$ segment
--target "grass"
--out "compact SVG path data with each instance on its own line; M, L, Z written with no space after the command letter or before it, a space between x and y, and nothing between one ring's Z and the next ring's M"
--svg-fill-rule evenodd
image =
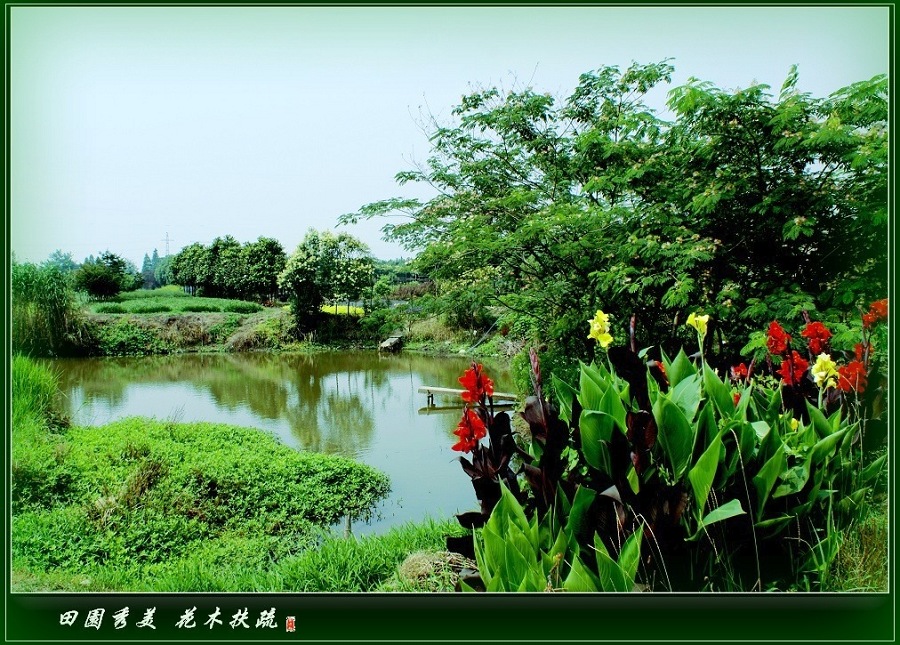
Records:
M13 364L13 399L12 530L12 558L15 577L22 589L206 591L211 590L263 590L285 585L281 565L320 543L326 530L346 515L365 520L389 490L388 478L373 468L339 456L297 452L258 430L207 423L178 424L150 419L131 418L100 427L55 427L51 420L52 399L56 389L56 377L45 368L19 356ZM379 559L361 554L358 559L376 563Z
M123 293L117 297L118 302L89 303L88 308L91 313L120 315L124 314L183 313L212 312L253 313L262 311L263 307L256 303L240 300L216 298L193 297L183 293L179 287L166 286L156 290L141 290Z
M844 532L842 543L826 585L825 591L841 592L888 592L888 514L886 502L873 507L864 519Z
M455 521L427 521L394 528L385 535L346 538L331 534L321 536L318 546L278 560L271 558L264 544L238 538L216 544L203 544L188 554L146 566L107 567L87 566L78 571L40 571L14 566L11 585L16 591L167 592L312 592L432 591L452 591L454 578L446 573L409 574L407 561L421 559L423 553L439 553L447 534L462 531Z
M159 288L150 290L146 289L140 289L128 292L123 292L118 295L116 300L120 301L126 301L161 298L161 297L190 298L191 296L185 292L180 286L174 285L167 285Z

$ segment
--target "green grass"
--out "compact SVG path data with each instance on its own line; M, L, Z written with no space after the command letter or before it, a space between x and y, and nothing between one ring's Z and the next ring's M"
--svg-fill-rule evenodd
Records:
M346 515L365 520L390 489L387 477L373 468L339 456L295 451L259 430L207 423L178 424L134 417L101 427L58 428L50 422L57 380L53 373L28 359L17 357L13 365L13 398L12 531L12 564L23 589L97 589L194 591L236 589L268 589L283 577L276 567L319 543L323 531Z
M43 365L21 355L15 355L12 361L12 387L15 404L12 409L13 415L13 425L18 426L27 419L39 421L46 417L51 411L58 384L58 376L51 370Z
M822 590L836 592L888 592L888 515L886 502L873 506L865 518L850 527L844 532L841 546L826 584Z
M392 530L384 535L352 539L331 538L314 550L309 550L285 562L278 570L283 578L286 590L305 592L332 591L372 591L387 586L394 577L400 564L412 553L423 550L439 550L445 548L445 537L450 534L461 535L465 533L456 521L435 522L429 521L421 524L408 524Z
M13 566L12 585L16 591L54 591L213 592L288 592L453 591L447 576L432 576L420 582L399 577L398 570L410 554L444 549L444 536L462 531L456 521L426 522L395 527L385 535L346 538L333 534L322 535L318 545L280 559L272 558L267 541L237 536L200 544L189 553L146 565L105 566L89 565L76 570L42 570Z
M121 302L109 303L92 303L87 306L90 312L98 314L134 314L220 312L251 313L259 312L264 308L256 303L246 301L217 298L192 297L180 292L175 293L168 287L155 290L139 291L120 294Z
M150 290L144 289L140 289L133 291L120 293L116 298L117 301L124 301L139 300L151 298L152 299L164 297L187 298L191 297L179 286L175 285L166 285L166 286Z

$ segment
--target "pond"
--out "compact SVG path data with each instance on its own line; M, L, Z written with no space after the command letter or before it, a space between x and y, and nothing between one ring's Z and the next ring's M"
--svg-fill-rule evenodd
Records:
M332 352L309 355L254 353L187 355L129 358L58 359L49 362L59 372L64 404L74 425L102 425L124 417L141 416L181 422L206 421L251 427L269 432L295 449L345 455L375 467L390 476L392 490L370 523L354 522L353 534L381 533L398 524L451 517L454 513L477 509L479 502L451 447L462 404L460 397L436 397L434 409L428 407L426 394L417 392L420 386L459 387L457 378L471 363L464 357L441 358L413 354L385 355L361 352ZM512 391L509 374L488 363L486 369L499 391Z

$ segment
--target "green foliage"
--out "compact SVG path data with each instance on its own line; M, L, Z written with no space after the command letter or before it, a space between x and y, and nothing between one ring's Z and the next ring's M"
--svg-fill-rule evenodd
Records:
M288 295L296 328L301 332L314 330L322 319L321 306L328 300L344 300L358 297L364 288L372 284L373 276L372 260L367 247L357 239L345 233L336 236L328 232L321 232L311 229L288 260L278 282L280 288Z
M186 313L215 312L221 311L221 307L215 304L205 302L201 302L191 302L180 307L181 311Z
M239 301L231 301L224 305L222 311L247 314L262 311L263 307L256 303Z
M74 274L74 284L76 289L86 291L90 297L101 300L108 300L121 292L139 288L143 282L142 276L128 260L106 250L96 259L88 258Z
M639 527L621 546L615 558L601 540L595 539L593 546L595 556L584 558L576 535L596 495L586 489L580 489L570 507L558 515L546 514L541 521L536 514L529 520L515 496L504 487L502 496L483 529L475 534L475 551L481 580L488 592L531 592L552 591L591 592L633 592L639 563L643 528ZM584 563L585 558L595 563L596 571ZM463 590L472 590L471 586L465 585Z
M222 342L234 333L242 325L242 319L239 315L229 314L222 322L212 325L209 329L209 333L210 339L214 342Z
M60 433L60 421L56 416L53 405L57 390L58 377L46 367L23 356L14 356L12 363L12 450L11 469L13 481L11 496L14 508L30 505L46 507L67 495L73 478L71 471L64 462L66 452L64 438Z
M172 310L170 306L162 303L157 303L151 304L139 304L129 308L128 313L139 314L147 314L156 313L171 312Z
M374 310L365 315L360 321L360 328L365 335L371 338L381 339L393 333L402 327L404 320L401 311L395 308L388 307Z
M49 255L47 259L41 264L45 267L52 267L65 275L69 276L78 269L78 265L74 260L72 252L67 252L57 249Z
M179 425L144 419L130 419L100 428L73 428L57 438L55 463L33 464L31 470L12 469L16 504L12 530L14 566L33 571L125 571L131 586L154 588L153 573L160 568L172 579L181 566L204 563L212 570L217 557L239 557L245 567L267 567L315 544L317 528L333 524L346 515L365 520L390 488L387 478L375 470L342 457L297 452L258 431L210 424ZM46 376L26 365L20 368L16 396L46 389ZM68 476L63 492L39 489L33 471L41 470L46 479L63 468ZM16 443L24 445L23 453L33 454L37 437L21 438L17 428ZM25 381L34 383L29 389L20 385Z
M731 357L751 331L804 310L818 318L876 298L886 290L887 78L881 75L819 99L796 91L796 68L776 97L762 84L729 92L693 78L668 92L672 121L664 122L646 105L645 96L670 81L674 68L666 62L604 68L583 74L571 95L562 100L526 87L504 92L492 87L463 97L447 124L436 123L430 134L432 155L420 169L397 174L398 183L425 182L439 191L432 200L385 199L343 216L341 222L400 214L405 220L384 226L385 236L419 253L414 266L451 295L444 304L464 326L472 326L472 315L485 305L527 320L534 341L557 345L565 355L589 360L591 353L573 313L603 309L623 312L611 331L620 345L634 314L638 343L655 344L673 353L690 338L681 327L689 305L702 307L716 322L707 337L707 348Z
M120 314L185 313L216 312L226 312L247 314L262 311L263 307L256 303L244 301L219 298L189 297L177 287L166 287L158 290L130 292L118 296L120 302L95 304L90 307L95 313Z
M343 539L332 538L324 542L319 548L307 550L284 564L280 571L284 579L284 589L296 592L329 592L378 591L392 577L403 560L411 553L425 549L434 550L442 548L444 536L448 533L459 532L459 527L454 527L449 522L439 523L429 521L419 525L406 525L393 529L385 535Z
M45 418L50 414L57 387L57 376L46 367L22 355L14 355L11 364L12 390L16 405L12 409L12 419L14 427L26 417Z
M639 552L644 551L643 584L663 580L669 591L707 588L827 588L846 531L865 516L868 505L883 499L884 437L872 439L873 430L882 424L880 397L884 384L868 384L875 397L858 397L853 390L817 392L810 377L789 387L767 376L751 381L737 376L725 381L701 358L695 362L682 350L672 359L646 362L628 350L612 348L605 363L581 364L577 388L553 377L558 409L544 397L542 373L535 351L530 354L531 381L538 395L527 400L522 416L531 430L522 473L531 490L519 494L517 486L506 490L474 544L482 583L488 591L535 591L547 586L586 590L630 590L634 583ZM572 549L561 556L556 582L550 576L548 550L550 544ZM596 571L577 559L590 551L596 560ZM578 527L568 535L554 521ZM489 455L498 454L492 432ZM462 459L464 470L472 476L472 465ZM505 481L497 471L494 486ZM652 544L640 539L652 535Z
M116 303L105 303L94 307L94 312L104 314L123 314L128 313L125 307L120 304Z
M102 355L114 356L121 355L140 355L166 353L168 348L159 337L150 330L139 325L129 316L117 320L109 325L101 325L96 328L95 339L97 350Z
M242 245L230 235L215 238L209 248L197 242L189 245L173 257L168 268L171 274L171 279L207 297L236 298L262 300L273 300L277 293L277 280L285 265L285 254L280 243L272 238L261 237L255 242L249 242Z
M117 301L124 301L137 300L151 298L186 298L190 296L184 292L182 288L176 285L168 285L153 289L143 289L125 292L118 294Z
M29 263L14 263L11 268L11 300L12 344L13 350L36 356L52 356L70 352L80 341L86 332L83 320L76 303L75 295L65 274L52 264L40 266Z

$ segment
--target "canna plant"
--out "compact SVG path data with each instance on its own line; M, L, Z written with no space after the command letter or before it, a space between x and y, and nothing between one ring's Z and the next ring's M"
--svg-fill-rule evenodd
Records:
M612 346L607 316L600 311L591 322L591 335L606 352L606 360L580 365L578 387L553 379L555 404L545 397L537 355L531 352L534 393L521 414L531 433L525 449L510 446L511 435L492 435L489 447L479 446L480 463L492 464L493 469L462 463L467 473L494 474L490 505L481 494L483 524L468 523L475 531L474 546L480 577L466 578L466 588L519 591L552 589L625 591L634 588L639 576L648 587L678 590L722 588L759 589L821 582L840 547L838 529L854 520L878 486L885 471L886 455L875 456L861 441L866 417L855 398L866 379L868 348L841 367L826 354L829 331L822 325L808 322L802 334L816 358L811 362L790 346L790 337L778 326L769 328L769 350L782 358L775 371L782 379L753 375L754 366L736 365L724 379L707 362L701 351L692 359L682 349L672 360L662 352L661 361L647 360L645 351ZM702 348L709 317L695 313L687 318ZM521 490L510 476L513 455L522 461L518 469L528 487Z

